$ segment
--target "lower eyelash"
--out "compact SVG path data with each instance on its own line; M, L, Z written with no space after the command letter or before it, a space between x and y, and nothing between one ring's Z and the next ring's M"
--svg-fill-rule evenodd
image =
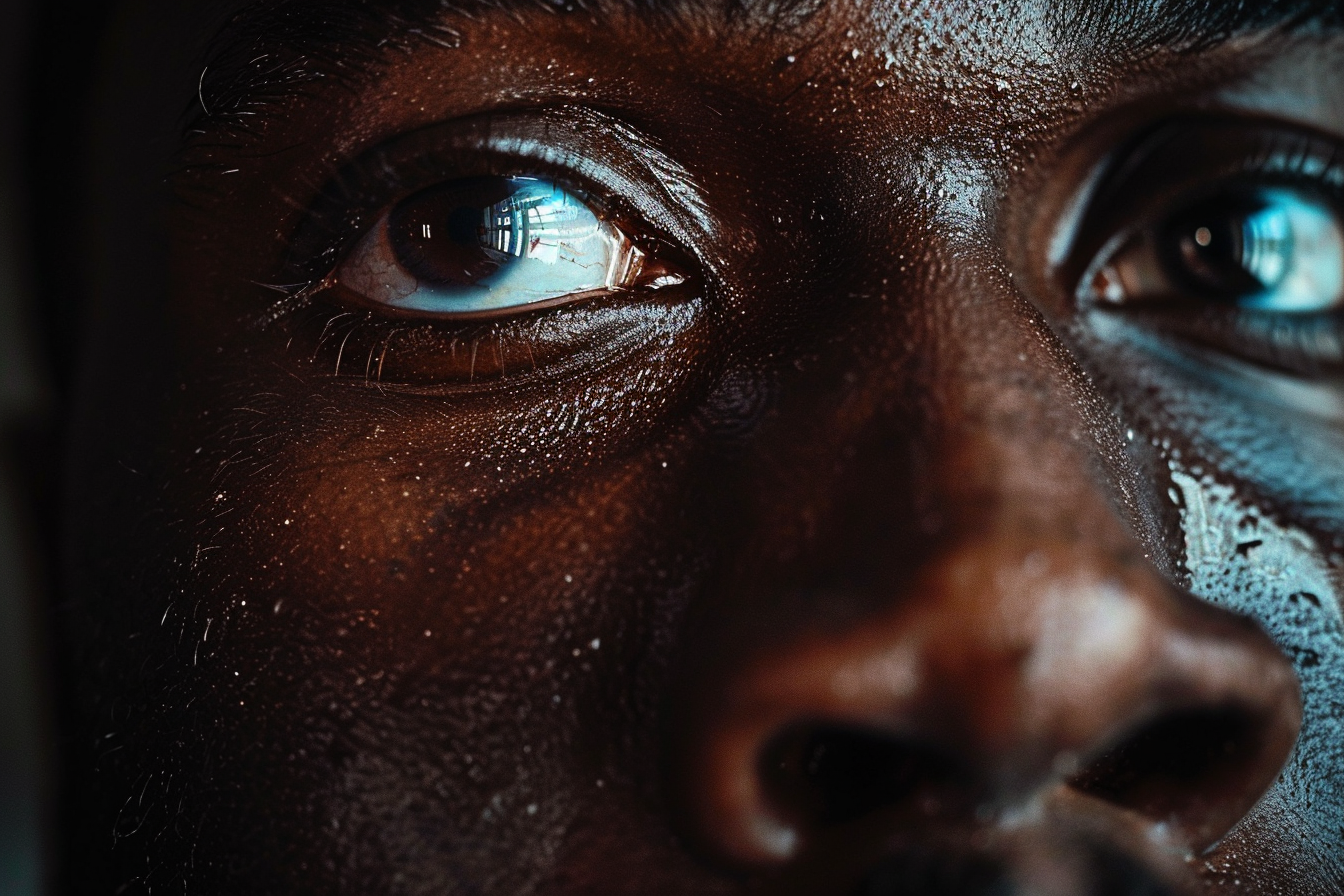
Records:
M1233 312L1209 312L1191 315L1186 308L1172 311L1137 311L1135 317L1148 320L1161 331L1295 375L1312 378L1344 375L1344 316L1337 314L1287 315L1248 310Z
M271 291L280 293L280 298L275 299L263 312L254 318L253 325L259 329L265 329L312 306L314 296L325 286L324 281L311 281L295 284L274 284L252 281L253 285Z
M1344 370L1344 322L1336 315L1324 317L1310 316L1270 315L1247 313L1233 318L1229 323L1230 337L1241 343L1243 355L1255 350L1263 353L1261 360L1296 373L1316 376Z
M405 355L428 351L434 355L438 366L457 375L441 372L434 378L467 383L503 379L517 373L531 372L537 368L536 351L528 334L517 328L501 324L478 326L461 333L443 333L431 324L415 324L382 318L371 312L332 309L337 313L326 312L309 361L333 377L360 381L367 385L384 385L384 374Z
M557 375L567 369L595 370L616 362L642 346L663 344L670 331L682 329L698 316L686 290L670 287L666 301L649 296L632 303L628 295L614 295L565 308L515 317L460 322L420 321L382 316L376 311L339 305L315 291L304 309L287 309L269 325L286 333L290 350L322 376L382 388L417 391L470 386L482 387L548 370Z

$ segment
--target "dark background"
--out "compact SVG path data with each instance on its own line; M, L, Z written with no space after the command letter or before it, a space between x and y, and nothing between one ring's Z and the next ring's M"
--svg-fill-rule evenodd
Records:
M55 605L51 597L59 564L54 562L58 512L62 408L78 334L78 302L70 300L71 280L45 275L43 243L36 225L39 211L49 216L76 216L79 178L71 170L83 103L79 100L93 62L102 5L39 3L34 0L0 0L0 896L30 896L44 892L46 834L54 820L56 749L52 709L57 677L49 643ZM72 41L54 52L44 49L48 36L64 30ZM43 155L49 163L34 164Z
M53 746L45 711L50 686L42 594L48 564L42 562L49 533L40 532L31 488L48 479L46 473L32 470L32 452L50 429L54 398L47 374L48 356L39 343L30 253L24 220L29 199L22 167L27 154L24 139L29 132L26 99L31 60L32 17L26 1L6 0L0 4L5 23L0 28L0 163L0 436L4 442L0 461L0 895L27 896L41 892L42 864L40 860L47 791L45 771Z

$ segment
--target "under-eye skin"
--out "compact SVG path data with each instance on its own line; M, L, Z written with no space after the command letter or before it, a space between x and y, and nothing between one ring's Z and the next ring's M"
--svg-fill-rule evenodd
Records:
M1083 218L1065 281L1080 308L1128 315L1146 325L1245 360L1306 376L1344 373L1344 167L1338 142L1284 125L1217 119L1180 122L1160 127L1116 159L1096 191Z

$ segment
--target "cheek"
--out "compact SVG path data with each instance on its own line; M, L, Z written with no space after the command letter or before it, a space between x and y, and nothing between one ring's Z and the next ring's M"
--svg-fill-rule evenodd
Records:
M178 631L187 689L199 695L194 716L168 725L195 745L185 748L183 764L214 754L209 790L231 792L234 804L265 807L266 825L281 842L312 839L311 856L348 855L353 862L409 851L408 874L434 876L453 863L509 877L510 886L523 889L561 845L557 837L616 790L619 776L655 776L656 732L650 710L663 686L659 638L694 588L704 553L675 497L689 488L678 470L662 467L663 450L638 451L568 476L535 479L517 491L506 467L480 479L462 476L467 454L447 444L437 453L356 454L318 439L277 453L267 471L219 475L201 531L207 534L179 589L186 599L165 618L164 629ZM393 443L405 444L405 433L383 433Z
M1344 725L1340 718L1338 696L1344 689L1344 566L1338 544L1344 525L1338 478L1344 464L1339 421L1331 419L1329 402L1293 401L1302 396L1266 388L1276 383L1239 370L1216 371L1144 336L1117 332L1095 351L1110 373L1108 387L1116 396L1148 396L1142 407L1126 408L1137 438L1155 449L1146 459L1155 488L1169 488L1163 500L1176 526L1181 582L1200 598L1257 620L1292 661L1303 689L1304 717L1298 743L1275 788L1243 825L1245 831L1276 831L1268 840L1290 839L1302 856L1299 871L1337 868L1330 857L1344 848L1338 820L1344 813L1344 797L1333 784L1344 771ZM1255 837L1231 837L1216 853L1229 857L1257 842ZM1216 876L1217 861L1206 866Z
M607 438L595 427L569 440L547 441L543 415L454 416L385 413L374 422L315 425L307 416L270 408L266 419L287 421L284 428L253 432L259 449L197 463L197 481L176 498L199 516L181 590L196 608L185 637L200 644L201 671L227 690L294 712L312 711L331 729L378 720L404 732L425 767L462 760L480 742L473 764L494 761L478 754L500 739L538 751L542 740L581 736L606 744L621 707L648 702L635 692L648 684L649 667L630 675L637 656L646 659L654 628L679 610L706 548L686 507L685 436L669 429L651 444ZM581 765L602 752L574 751ZM436 732L428 741L414 731L422 726Z
M1344 812L1344 798L1331 783L1344 769L1344 721L1339 716L1337 700L1344 687L1344 630L1340 617L1341 595L1339 569L1331 567L1318 543L1303 530L1278 523L1259 508L1239 498L1235 490L1207 474L1197 478L1177 464L1172 466L1172 478L1178 492L1191 591L1220 605L1257 619L1293 662L1301 683L1304 711L1299 741L1273 792L1244 824L1277 830L1278 840L1300 831L1312 852L1340 839L1336 821ZM1301 863L1304 868L1324 867L1329 848ZM1221 854L1236 855L1236 840L1221 845Z

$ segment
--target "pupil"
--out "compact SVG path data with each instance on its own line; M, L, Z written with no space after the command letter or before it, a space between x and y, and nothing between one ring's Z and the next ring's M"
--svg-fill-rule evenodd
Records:
M521 225L525 216L512 200L522 182L517 179L497 177L464 178L414 195L396 205L389 217L389 240L399 263L418 279L432 285L451 287L463 287L475 285L495 274L512 259L522 254Z
M1172 221L1162 242L1167 252L1166 263L1174 278L1203 294L1229 299L1250 297L1275 290L1290 274L1295 251L1293 221L1283 205L1260 197L1244 197L1203 204Z
M446 219L444 236L452 243L459 246L468 247L481 243L480 235L482 214L480 209L467 206L460 206L449 212Z

